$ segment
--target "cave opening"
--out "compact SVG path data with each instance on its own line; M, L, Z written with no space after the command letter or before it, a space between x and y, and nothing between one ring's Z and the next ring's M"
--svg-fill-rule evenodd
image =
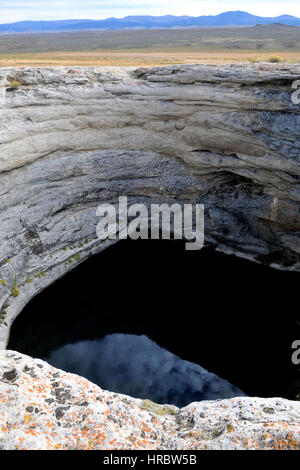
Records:
M232 256L219 253L212 248L205 248L197 252L186 252L184 242L175 240L123 240L86 260L31 300L13 324L8 348L35 357L44 359L56 367L87 377L105 389L155 401L183 406L193 401L230 397L245 394L250 396L295 398L299 391L299 370L291 361L293 341L299 337L299 326L296 319L297 291L300 274L280 271Z

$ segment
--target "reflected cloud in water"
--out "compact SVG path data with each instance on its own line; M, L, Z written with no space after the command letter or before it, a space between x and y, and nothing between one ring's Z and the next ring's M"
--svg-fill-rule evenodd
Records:
M207 371L199 365L184 360L162 348L146 336L119 334L112 334L98 340L81 341L73 344L68 344L51 352L45 360L53 366L82 376L104 389L138 398L146 398L161 404L171 404L181 407L195 401L219 399L245 395L240 389L214 374Z

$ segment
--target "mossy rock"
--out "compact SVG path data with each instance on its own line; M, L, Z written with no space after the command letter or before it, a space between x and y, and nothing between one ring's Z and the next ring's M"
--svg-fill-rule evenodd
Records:
M45 276L46 274L44 270L43 270L38 274L35 276L38 278L40 278Z
M0 324L3 323L6 317L6 311L4 310L0 312Z
M177 414L178 410L175 406L169 405L163 405L157 404L147 399L144 399L142 403L141 408L151 413L162 416L169 415L175 415Z
M79 261L80 259L80 253L77 253L74 255L70 258L69 257L68 263L71 263L75 261Z
M22 85L20 81L18 79L14 79L12 80L8 80L9 82L10 87L17 88L21 86Z
M20 293L19 289L17 287L13 287L12 292L11 290L11 295L14 297L18 297Z

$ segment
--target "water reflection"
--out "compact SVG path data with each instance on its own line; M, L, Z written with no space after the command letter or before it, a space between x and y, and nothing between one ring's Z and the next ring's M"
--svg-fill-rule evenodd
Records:
M81 341L73 344L68 344L51 352L45 360L55 367L85 377L102 388L113 392L126 394L138 398L147 398L157 403L163 404L167 403L182 407L194 401L211 400L245 395L241 390L228 382L198 365L184 360L162 348L146 336L142 336L123 334L112 334L98 340Z

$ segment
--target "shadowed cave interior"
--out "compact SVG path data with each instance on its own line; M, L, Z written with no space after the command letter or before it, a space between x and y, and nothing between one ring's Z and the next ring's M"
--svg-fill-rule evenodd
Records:
M292 342L299 337L299 326L296 320L297 290L299 286L299 274L279 271L206 248L198 252L186 252L184 242L160 240L123 240L84 262L33 299L14 322L8 348L46 360L56 367L85 376L105 389L155 401L183 406L193 401L230 397L245 394L250 396L295 398L299 391L299 368L291 363Z

